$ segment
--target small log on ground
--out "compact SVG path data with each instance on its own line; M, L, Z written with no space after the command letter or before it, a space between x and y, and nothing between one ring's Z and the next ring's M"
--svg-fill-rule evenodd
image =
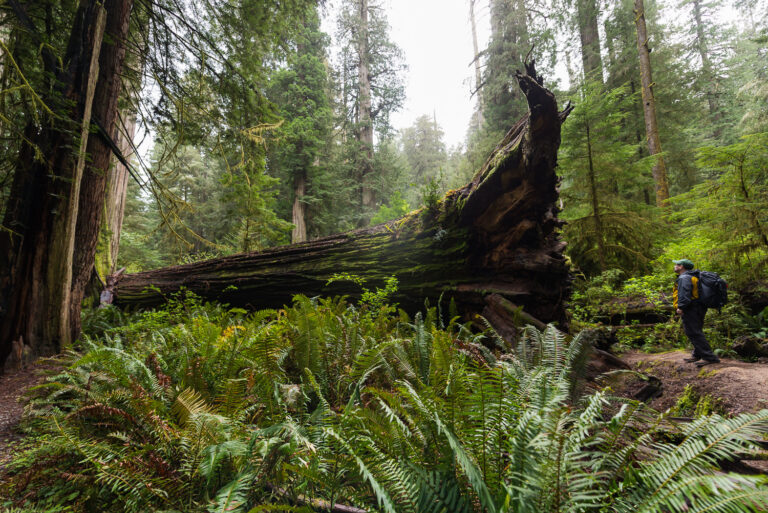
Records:
M139 307L156 305L183 287L205 298L252 308L282 307L297 293L309 296L345 294L359 295L359 288L347 282L326 283L334 274L342 272L362 277L370 288L382 285L389 276L396 276L400 285L393 300L411 312L423 308L425 298L434 306L441 297L444 308L452 301L468 320L488 307L487 297L494 295L523 309L523 318L566 325L565 304L570 292L571 278L563 253L565 246L555 230L563 223L558 219L556 163L561 124L571 110L559 111L553 94L545 88L532 63L516 78L529 103L529 114L512 127L468 185L449 192L435 205L427 206L395 221L334 236L254 253L243 254L123 276L115 288L116 305ZM496 322L509 323L502 314ZM497 325L500 330L513 328Z

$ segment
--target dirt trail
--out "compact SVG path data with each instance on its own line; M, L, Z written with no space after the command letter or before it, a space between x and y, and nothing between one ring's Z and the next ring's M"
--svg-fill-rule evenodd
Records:
M689 352L678 351L650 354L633 351L620 356L634 369L659 378L663 385L663 392L661 396L652 400L649 405L660 412L674 405L688 383L701 397L707 394L715 398L721 398L723 406L728 413L735 414L755 411L768 408L768 364L750 363L724 358L718 364L708 365L698 369L694 363L684 363L683 359L690 356Z
M21 418L23 411L23 406L18 400L29 387L39 384L44 378L40 371L46 367L36 364L28 367L27 369L12 371L0 376L0 476L3 472L4 468L10 457L14 444L23 437L15 429Z

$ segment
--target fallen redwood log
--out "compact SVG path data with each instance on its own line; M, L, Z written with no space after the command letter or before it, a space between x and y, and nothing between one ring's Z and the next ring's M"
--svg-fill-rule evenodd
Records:
M139 307L156 305L183 287L205 298L252 308L282 307L296 294L315 295L360 294L359 288L347 282L327 283L334 274L342 272L365 278L367 287L381 286L390 275L400 281L394 301L407 310L423 309L425 298L434 306L440 298L446 307L452 300L466 319L483 312L494 317L494 325L509 323L511 316L500 305L512 304L526 313L524 319L565 324L565 302L569 295L571 279L562 253L565 247L556 230L563 223L557 218L558 182L555 172L561 125L571 108L559 112L554 95L544 87L532 64L526 64L526 73L517 73L517 80L528 101L529 113L512 127L468 185L447 193L437 204L424 207L396 221L316 240L253 253L236 255L123 276L114 289L117 305Z

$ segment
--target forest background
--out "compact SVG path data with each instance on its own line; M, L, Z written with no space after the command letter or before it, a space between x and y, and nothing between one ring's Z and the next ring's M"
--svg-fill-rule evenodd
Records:
M131 161L131 174L114 158L115 173L100 236L96 267L102 277L122 266L135 271L311 239L395 218L468 181L498 139L526 110L512 77L531 50L546 78L567 72L567 89L554 88L561 104L571 100L577 108L564 129L559 168L569 254L578 271L588 278L614 268L633 276L665 271L669 258L684 255L737 281L761 276L766 266L766 132L768 125L767 8L765 1L706 2L697 0L644 3L657 126L653 134L645 127L635 11L639 2L574 0L468 2L467 28L473 32L475 75L471 89L477 104L464 143L448 148L436 116L426 112L407 127L396 131L390 122L405 100L406 58L390 34L385 2L357 0L322 6L298 1L283 11L244 1L233 3L227 14L215 13L213 3L174 4L182 15L159 23L150 9L131 31L120 114L124 153ZM38 48L31 46L13 8L4 10L3 166L0 172L0 212L6 209L25 120L37 115L36 89L46 86ZM32 19L46 20L41 48L61 46L73 11L67 2L47 1L23 6ZM478 19L491 22L487 47L478 38ZM322 32L320 20L324 12L333 35ZM160 55L163 36L175 56ZM133 154L131 140L140 134L135 144L145 149ZM656 194L659 181L666 181L667 192Z
M513 74L532 55L545 78L566 74L568 86L550 83L562 106L570 100L575 106L563 128L559 159L564 240L578 280L572 310L574 332L616 294L637 294L652 299L670 286L670 259L684 257L725 276L736 289L765 277L768 251L768 1L493 0L467 3L467 26L473 35L472 90L477 105L463 144L449 148L435 114L427 111L410 126L396 131L392 119L405 100L405 60L387 21L385 1L341 0L332 7L310 0L104 0L9 0L0 6L0 290L0 358L29 343L37 354L61 354L44 386L32 392L26 420L27 439L3 485L9 507L27 502L46 511L230 511L299 510L308 503L324 510L335 503L393 511L556 511L651 511L679 509L692 498L694 510L742 511L768 503L764 476L727 478L715 472L723 460L753 452L764 435L768 411L728 419L694 409L695 422L680 428L635 401L619 406L605 391L581 395L586 336L568 340L551 326L542 331L526 329L516 346L491 332L474 332L434 305L411 317L386 302L390 289L368 290L359 303L299 296L282 310L250 312L180 294L156 311L126 313L110 308L79 311L95 274L102 278L123 266L134 271L298 242L396 218L467 182L508 128L527 112ZM482 18L491 22L487 45L476 35ZM680 327L671 321L661 326L680 337ZM724 315L747 315L739 303Z

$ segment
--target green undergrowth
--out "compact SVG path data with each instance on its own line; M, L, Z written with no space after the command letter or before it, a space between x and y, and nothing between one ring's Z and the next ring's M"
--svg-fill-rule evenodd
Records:
M353 505L371 512L523 512L586 511L624 512L687 511L749 511L768 506L767 478L715 473L717 462L748 450L768 429L768 411L727 419L713 414L676 428L642 404L612 398L608 391L588 392L581 382L587 348L579 335L570 340L551 326L541 331L529 327L515 344L500 340L493 332L479 333L442 315L436 307L411 317L382 301L386 291L372 294L367 303L351 304L343 298L297 298L285 309L251 312L203 302L189 294L178 296L163 309L127 315L111 308L90 312L84 320L87 334L76 349L59 358L60 370L31 392L25 415L26 447L17 454L0 489L6 507L22 511L207 512L320 511L330 504Z
M694 389L692 385L688 384L672 409L670 410L673 415L685 417L698 417L710 415L714 413L724 415L726 411L721 398L717 398L709 394L702 395Z
M620 325L616 330L617 350L639 349L648 352L658 352L689 347L680 319L672 310L672 289L674 281L674 274L657 272L649 275L633 277L618 269L613 269L588 279L583 277L575 282L575 288L570 307L573 327L577 330L610 325ZM729 296L729 303L721 309L709 309L705 319L704 332L714 351L721 357L736 357L731 348L733 340L745 335L762 337L768 330L768 315L751 315L741 303L739 296L732 291Z

